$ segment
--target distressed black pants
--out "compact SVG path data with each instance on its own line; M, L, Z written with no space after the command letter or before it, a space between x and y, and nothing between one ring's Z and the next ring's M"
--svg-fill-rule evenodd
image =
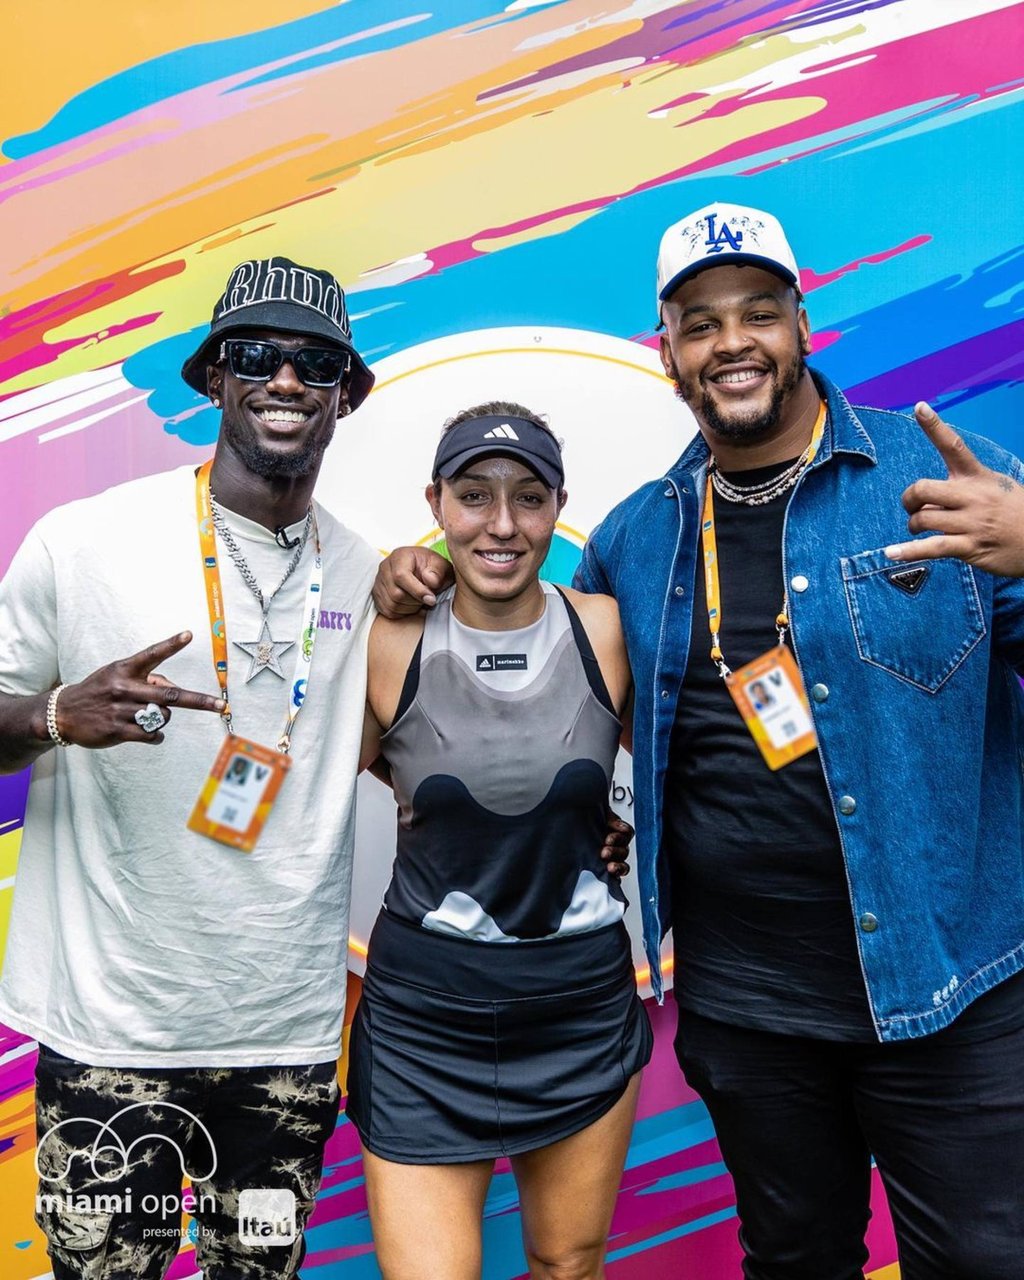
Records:
M275 1280L296 1275L304 1252L303 1229L313 1207L321 1176L324 1146L335 1126L339 1099L335 1062L305 1066L153 1069L87 1066L41 1046L36 1075L36 1100L39 1182L35 1218L46 1236L55 1280L160 1280L182 1244L182 1208L193 1223L188 1227L205 1280ZM192 1193L182 1197L183 1175L191 1179Z
M681 1008L675 1049L688 1083L703 1099L714 1123L723 1157L735 1183L746 1280L861 1280L868 1254L863 1241L869 1215L870 1158L873 1154L886 1189L897 1238L902 1280L1019 1280L1024 1274L1024 1029L977 1042L952 1042L942 1034L896 1043L853 1044L776 1034L718 1023Z

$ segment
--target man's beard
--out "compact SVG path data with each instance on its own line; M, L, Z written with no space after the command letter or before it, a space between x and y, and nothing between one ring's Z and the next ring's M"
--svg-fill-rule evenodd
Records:
M806 370L804 355L798 352L793 359L781 372L778 365L771 361L768 371L772 380L771 396L767 408L761 412L752 410L743 418L722 416L706 385L703 375L699 378L700 392L684 386L674 361L671 365L676 394L694 413L713 435L728 442L753 444L771 435L779 425L785 400L798 386Z
M222 432L227 442L252 474L268 480L303 478L318 471L324 453L334 435L335 423L325 432L311 434L297 451L287 453L265 447L246 427L225 418L222 424Z

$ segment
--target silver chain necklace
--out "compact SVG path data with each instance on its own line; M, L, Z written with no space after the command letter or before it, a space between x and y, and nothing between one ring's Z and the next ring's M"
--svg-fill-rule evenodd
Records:
M811 445L802 455L779 475L755 485L741 486L726 480L719 471L716 463L712 460L709 469L710 478L716 493L727 501L753 506L766 504L786 492L796 484L809 461Z
M268 616L271 604L297 568L306 546L312 525L313 516L312 505L308 510L300 539L282 578L273 592L266 598L211 493L211 504L214 526L242 578L258 601L262 615L262 625L257 640L248 642L234 640L233 644L243 650L252 659L244 682L249 682L264 670L269 670L282 679L286 676L280 665L280 658L296 641L275 641L270 631Z

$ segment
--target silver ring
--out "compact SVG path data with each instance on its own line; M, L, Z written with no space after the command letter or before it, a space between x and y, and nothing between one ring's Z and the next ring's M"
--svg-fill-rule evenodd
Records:
M155 733L164 727L166 721L162 710L157 704L150 702L146 707L138 710L134 716L136 723L147 733Z

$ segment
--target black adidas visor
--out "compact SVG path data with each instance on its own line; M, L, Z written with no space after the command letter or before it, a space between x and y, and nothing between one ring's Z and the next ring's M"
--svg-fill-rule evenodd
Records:
M518 460L535 472L549 488L560 490L564 483L564 471L558 443L549 431L528 420L519 417L484 416L468 420L449 430L442 437L435 454L432 477L454 478L473 459L489 456L508 456Z

